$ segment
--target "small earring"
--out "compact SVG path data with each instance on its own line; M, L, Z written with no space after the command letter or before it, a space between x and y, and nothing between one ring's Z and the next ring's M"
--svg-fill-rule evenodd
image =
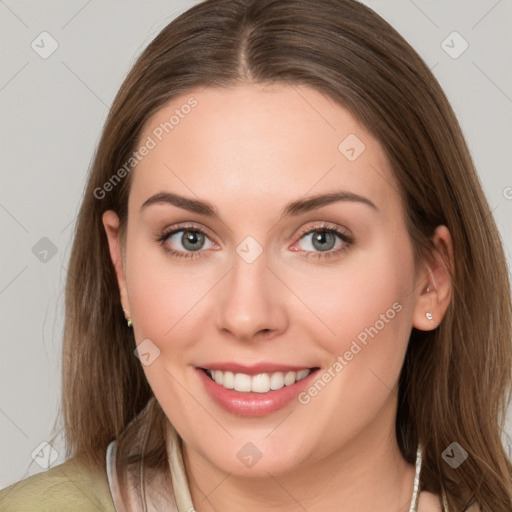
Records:
M430 292L430 286L428 286L426 290L427 293Z
M433 317L431 313L429 312L427 312L425 316L426 316L427 319L431 322L433 322Z
M127 321L127 325L128 327L132 327L133 323L132 324L132 320L130 316L127 316L126 319ZM123 309L123 310L126 316L128 313L127 311Z

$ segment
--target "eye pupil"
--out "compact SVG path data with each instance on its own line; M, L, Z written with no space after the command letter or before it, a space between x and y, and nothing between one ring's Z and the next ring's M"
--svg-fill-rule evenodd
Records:
M199 241L204 243L204 235L196 231L192 231L184 231L182 238L183 247L184 247L188 250L194 251L202 249L200 247L194 246ZM192 247L188 246L192 243Z
M316 231L312 238L313 245L316 249L323 250L329 250L333 248L335 244L335 238L333 233L326 231ZM325 244L326 242L326 238L333 243L326 248ZM320 246L317 246L317 242L320 243Z

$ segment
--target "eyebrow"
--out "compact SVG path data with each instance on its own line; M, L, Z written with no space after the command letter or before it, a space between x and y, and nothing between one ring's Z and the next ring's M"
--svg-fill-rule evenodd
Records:
M322 207L339 201L354 202L365 204L378 212L379 210L375 204L366 197L347 191L337 191L324 194L320 194L303 199L296 200L287 204L283 210L281 217L297 216L304 213L315 210ZM216 218L220 220L220 216L218 210L210 202L185 197L174 193L166 192L160 192L148 198L141 206L141 212L150 205L159 204L170 204L188 211L202 215Z

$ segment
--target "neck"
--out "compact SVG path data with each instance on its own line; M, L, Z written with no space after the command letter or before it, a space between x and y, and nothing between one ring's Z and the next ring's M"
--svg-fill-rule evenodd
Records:
M406 462L401 455L394 432L394 415L388 415L393 421L387 423L387 428L383 428L382 418L325 458L311 463L306 461L288 472L277 475L268 473L268 477L252 478L224 473L199 454L184 445L183 456L193 503L197 512L210 512L222 510L254 512L261 510L263 504L266 511L280 510L318 512L328 510L370 512L377 510L395 510L399 512L408 512L411 504L415 471L415 466Z

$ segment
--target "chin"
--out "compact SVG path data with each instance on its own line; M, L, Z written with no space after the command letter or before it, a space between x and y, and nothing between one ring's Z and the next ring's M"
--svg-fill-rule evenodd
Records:
M211 446L199 447L197 451L203 455L213 466L226 473L243 478L268 478L269 474L275 476L288 473L297 470L308 458L303 451L305 447L303 441L284 443L279 439L272 440L263 438L251 440L247 436L243 439L234 439L225 444L218 444L213 452Z

